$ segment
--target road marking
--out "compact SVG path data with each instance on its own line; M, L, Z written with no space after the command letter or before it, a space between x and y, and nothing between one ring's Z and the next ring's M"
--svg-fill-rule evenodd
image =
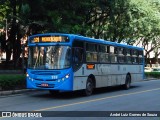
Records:
M118 95L106 97L95 99L85 101L79 102L68 104L67 104L56 106L45 108L40 109L36 110L32 110L35 111L44 111L54 109L65 107L76 105L88 103L93 102L99 101L107 99L115 98L119 97L132 95L137 94L149 92L154 91L160 90L160 88L155 88L157 89L153 89L142 91L136 92L125 94Z

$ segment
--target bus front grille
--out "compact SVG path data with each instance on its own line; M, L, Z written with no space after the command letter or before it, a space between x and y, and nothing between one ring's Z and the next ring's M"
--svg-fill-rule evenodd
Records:
M37 81L45 81L42 79L34 79Z
M45 79L47 80L41 79L34 79L37 81L56 81L58 79Z

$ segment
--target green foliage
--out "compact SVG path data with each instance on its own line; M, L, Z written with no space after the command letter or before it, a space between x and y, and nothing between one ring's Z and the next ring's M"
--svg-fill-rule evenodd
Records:
M130 9L133 20L129 23L133 26L130 27L134 27L133 33L134 31L134 37L133 35L134 42L132 43L141 43L141 46L143 46L146 54L145 53L146 58L148 58L150 53L157 50L159 47L160 41L159 43L160 33L160 9L159 11L160 5L160 0L131 0L131 5ZM159 53L155 53L155 57L157 57ZM147 46L151 46L151 48L149 47Z
M2 29L5 25L5 19L7 19L8 15L10 12L11 11L8 5L9 5L9 1L7 0L6 1L2 0L0 3L0 29Z
M145 72L145 77L148 78L160 78L160 72Z
M154 32L158 34L157 30L159 30L160 21L160 1L158 0L106 0L108 1L101 0L95 1L97 0L80 0L82 1L76 0L67 1L61 0L24 0L17 3L17 18L23 26L28 26L36 32L31 34L35 34L37 32L59 32L74 33L78 33L76 34L82 33L89 36L99 38L106 38L112 41L120 42L124 40L128 42L132 39L136 39L141 36L147 36L149 33ZM10 4L13 4L8 1L4 1L0 8L1 19L5 16L10 14L8 10L11 12Z
M25 75L17 74L13 74L7 75L9 74L2 74L4 75L0 75L0 88L3 90L12 90L25 88Z
M109 6L110 10L109 14L107 30L105 31L107 31L107 35L109 35L106 37L112 41L120 42L126 39L130 39L130 35L132 34L131 31L132 28L127 26L131 25L130 24L131 20L129 12L130 5L129 0L112 0L114 1L110 2Z
M33 34L49 32L54 32L69 33L80 34L91 37L105 39L112 41L119 42L125 42L128 44L132 44L142 42L142 46L143 46L147 54L155 49L159 48L160 28L160 0L80 0L82 1L76 0L72 0L68 1L64 0L24 0L22 1L16 0L16 15L13 14L13 2L6 0L1 0L0 5L0 27L3 28L5 27L5 17L8 21L8 25L12 25L13 21L12 22L13 18L19 21L20 33L15 34L22 36L25 34L29 35ZM153 48L150 50L148 50L148 44L149 42L153 44ZM12 31L17 31L16 29Z

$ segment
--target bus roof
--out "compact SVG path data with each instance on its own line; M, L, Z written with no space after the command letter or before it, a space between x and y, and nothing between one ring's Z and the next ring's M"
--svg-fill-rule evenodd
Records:
M75 39L85 40L84 41L96 43L110 45L119 47L123 47L128 48L140 50L145 50L143 48L135 46L129 45L128 45L121 43L113 42L102 39L96 39L82 36L78 35L71 34L73 35L70 35L75 37Z
M42 34L38 34L30 36L31 37L41 36L50 35L60 35L67 36L71 38L73 38L71 42L75 41L73 40L75 39L82 40L88 42L96 43L110 45L120 47L130 48L130 49L145 50L143 48L135 46L129 45L128 45L121 43L113 42L102 39L96 39L87 37L80 35L73 34L59 33L46 33Z

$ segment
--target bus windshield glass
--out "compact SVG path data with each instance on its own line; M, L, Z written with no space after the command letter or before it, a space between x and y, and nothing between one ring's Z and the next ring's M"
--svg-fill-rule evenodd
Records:
M38 69L42 70L45 69L62 69L69 68L71 65L71 48L68 46L61 46L57 45L59 46L39 46L29 47L29 52L28 67L31 69Z

